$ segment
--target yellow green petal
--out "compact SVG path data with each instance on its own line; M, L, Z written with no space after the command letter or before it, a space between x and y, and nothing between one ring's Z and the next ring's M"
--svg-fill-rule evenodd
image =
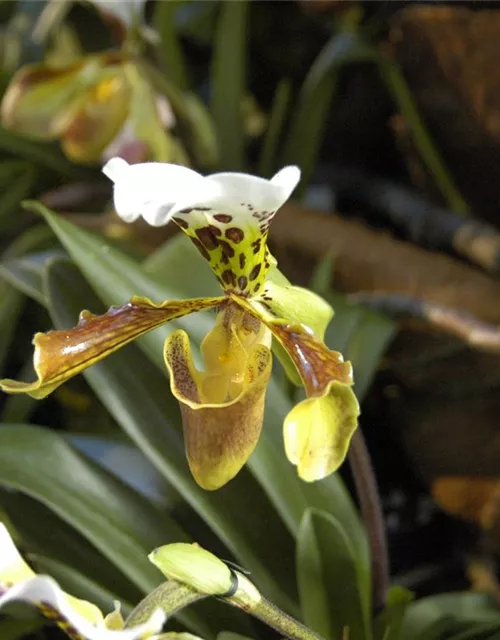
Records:
M316 294L304 288L293 286L280 274L280 282L275 277L279 273L277 269L272 271L273 277L265 282L264 289L251 300L252 305L257 306L261 315L268 315L270 319L278 317L292 324L301 324L310 328L319 340L323 340L325 331L333 316L333 309L325 300ZM279 342L275 341L273 345L273 351L280 361L290 379L297 385L301 385L301 378L296 368L285 349Z
M146 298L134 297L129 302L119 307L111 307L106 314L98 316L86 311L82 311L78 324L72 329L51 331L47 333L37 333L34 338L35 351L34 356L34 366L38 379L31 383L27 383L8 379L0 380L0 389L10 393L26 393L37 399L45 397L65 381L89 367L135 339L175 318L216 306L222 302L224 298L203 298L181 301L166 301L157 305Z
M310 328L302 324L288 322L272 313L268 307L259 302L234 296L233 301L254 315L269 327L273 335L285 349L298 371L309 396L319 396L324 395L330 382L337 381L349 385L353 384L352 375L352 365L348 362L344 362L342 355L338 351L331 350L316 336Z
M3 97L1 107L2 123L5 127L22 133L40 138L53 138L57 136L54 122L61 110L66 108L71 101L77 97L80 90L77 80L78 73L83 69L84 61L78 62L62 69L47 67L41 64L28 65L20 69L13 77Z
M165 361L170 373L172 392L180 403L183 421L185 444L190 469L197 483L205 489L214 490L224 485L237 474L255 448L262 427L266 386L270 376L272 364L271 352L268 347L270 340L269 332L252 316L240 311L233 305L228 305L219 315L215 326L202 343L202 352L206 371L198 371L193 364L189 339L184 331L174 332L165 342Z
M68 157L77 162L93 162L99 160L103 151L114 139L124 124L128 115L131 92L130 86L122 68L118 66L104 72L96 83L76 99L71 106L58 116L55 122L55 126L61 133L61 141L63 150Z
M1 113L3 126L25 134L41 138L56 138L62 133L61 127L66 123L65 115L87 90L98 84L105 70L121 63L122 58L120 54L109 53L101 55L85 57L68 66L60 68L46 66L42 64L26 65L14 75L2 100Z
M350 441L356 429L359 412L359 405L351 387L341 382L331 382L324 396L307 398L295 406L284 419L284 438L286 454L291 463L297 466L299 477L308 482L322 479L338 469L345 459Z
M324 477L338 468L345 458L349 443L356 426L359 413L359 406L351 387L353 383L351 363L344 361L342 355L338 352L328 349L324 343L316 337L312 330L301 324L291 324L281 318L275 317L269 308L258 302L234 297L234 301L252 313L268 326L274 336L287 353L297 370L304 385L308 398L292 409L285 421L284 429L286 452L291 462L297 465L300 478L311 481Z

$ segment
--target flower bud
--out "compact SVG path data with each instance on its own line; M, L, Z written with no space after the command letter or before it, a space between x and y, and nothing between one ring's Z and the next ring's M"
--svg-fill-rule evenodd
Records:
M173 543L155 549L149 556L150 561L168 578L183 583L201 593L208 595L223 595L229 593L234 584L234 576L228 566L214 555L195 544L181 543Z

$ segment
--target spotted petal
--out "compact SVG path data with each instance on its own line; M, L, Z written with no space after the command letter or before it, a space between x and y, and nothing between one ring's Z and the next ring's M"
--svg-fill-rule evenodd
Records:
M263 420L265 392L271 371L272 360L269 348L270 336L267 329L251 315L240 311L233 305L229 305L219 314L215 327L206 337L201 346L206 371L198 371L193 364L188 335L182 331L174 332L165 342L165 360L171 376L171 389L181 406L186 450L190 469L197 483L205 489L213 490L222 486L237 474L252 452L259 438Z
M350 440L356 428L359 405L351 387L353 383L351 363L344 361L340 353L328 349L324 343L316 337L311 329L302 324L292 323L277 317L267 308L260 301L233 298L236 302L253 314L266 324L292 360L303 382L308 398L295 406L285 419L284 428L285 450L290 461L297 466L300 477L307 481L311 481L323 478L336 470L344 460Z
M118 214L127 222L131 222L141 216L152 226L161 226L173 218L189 236L212 267L223 287L227 290L249 295L254 294L261 289L267 273L275 263L269 252L266 243L269 225L275 213L290 196L300 177L298 167L286 167L269 180L242 173L220 173L204 177L189 169L170 164L152 163L129 165L121 158L113 158L102 171L115 182L115 207Z
M112 307L106 314L98 316L86 311L81 313L79 322L75 328L68 330L59 330L36 334L33 341L35 346L34 365L38 378L35 382L28 383L5 379L0 381L0 388L9 393L27 393L35 398L43 398L65 381L109 355L124 345L175 318L216 306L222 302L224 298L203 298L181 301L167 301L157 305L146 298L133 297L131 301L120 307Z

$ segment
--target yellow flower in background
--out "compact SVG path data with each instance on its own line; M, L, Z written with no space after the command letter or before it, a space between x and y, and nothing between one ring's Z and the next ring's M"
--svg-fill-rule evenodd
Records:
M124 629L124 623L117 603L115 611L105 617L97 606L74 597L62 591L54 579L48 576L36 575L23 559L17 549L5 526L0 522L0 609L11 602L18 601L27 603L36 607L44 617L58 625L72 640L135 640L155 637L161 631L166 618L162 610L158 609L145 623L129 629Z
M164 161L184 162L186 157L179 143L169 135L167 129L173 125L174 119L166 99L156 94L136 65L127 54L119 52L109 52L86 56L68 66L52 67L42 64L27 65L19 70L13 77L4 95L1 106L2 125L11 130L42 140L59 140L65 154L73 161L83 163L99 162L107 157L106 150L113 142L128 136L124 144L134 139L140 147L132 156L140 160L149 157Z
M308 290L291 286L275 268L276 263L267 246L268 228L275 214L292 193L301 175L297 167L286 167L269 180L242 173L220 173L205 177L185 167L163 163L128 164L121 158L113 158L103 169L115 184L114 197L116 212L128 223L142 216L151 226L161 226L172 220L187 234L210 265L223 291L220 297L154 303L138 296L98 317L84 310L75 329L35 335L34 365L39 379L31 384L10 380L0 381L1 388L10 393L26 392L38 399L46 396L63 382L129 342L172 319L200 310L218 309L215 325L202 342L203 371L194 366L188 334L182 330L174 331L165 341L164 354L172 392L180 403L188 463L197 482L206 489L218 489L236 475L255 448L263 423L265 394L272 367L271 341L275 338L274 350L290 373L304 386L307 397L290 411L283 422L286 457L298 467L299 476L306 481L318 480L335 471L342 464L357 423L359 407L352 389L352 367L338 352L329 350L323 342L324 331L334 312L324 300Z

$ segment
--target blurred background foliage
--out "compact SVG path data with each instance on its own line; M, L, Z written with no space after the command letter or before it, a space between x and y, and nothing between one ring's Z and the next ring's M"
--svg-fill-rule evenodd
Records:
M330 300L337 313L327 332L327 343L353 362L363 430L378 481L390 559L391 592L372 593L373 575L385 571L378 565L353 454L340 473L312 486L299 482L283 454L281 423L296 393L277 370L269 387L264 435L243 473L220 491L207 494L192 482L184 457L178 406L171 396L160 354L166 332L183 325L198 344L211 324L206 314L173 322L94 367L40 403L23 396L0 397L0 513L37 569L55 576L65 588L108 609L115 598L129 608L162 580L146 556L156 545L192 539L247 568L265 595L329 639L366 638L500 638L496 563L500 547L500 439L498 435L500 323L500 239L498 225L500 139L498 53L500 14L496 3L311 0L275 2L159 1L124 3L4 0L0 4L0 85L3 95L0 135L0 366L3 376L30 378L33 332L74 325L81 308L98 312L137 293L157 300L210 294L218 289L207 266L176 229L123 224L112 210L110 186L99 170L105 159L118 154L134 163L150 159L185 164L203 172L242 170L269 177L286 163L298 163L304 175L295 201L284 206L271 227L271 244L281 268L294 283L310 286ZM168 628L187 628L209 640L222 631L267 638L271 633L215 601L204 602L180 615ZM0 619L1 639L61 637L37 618ZM20 203L35 198L60 214L48 224Z

